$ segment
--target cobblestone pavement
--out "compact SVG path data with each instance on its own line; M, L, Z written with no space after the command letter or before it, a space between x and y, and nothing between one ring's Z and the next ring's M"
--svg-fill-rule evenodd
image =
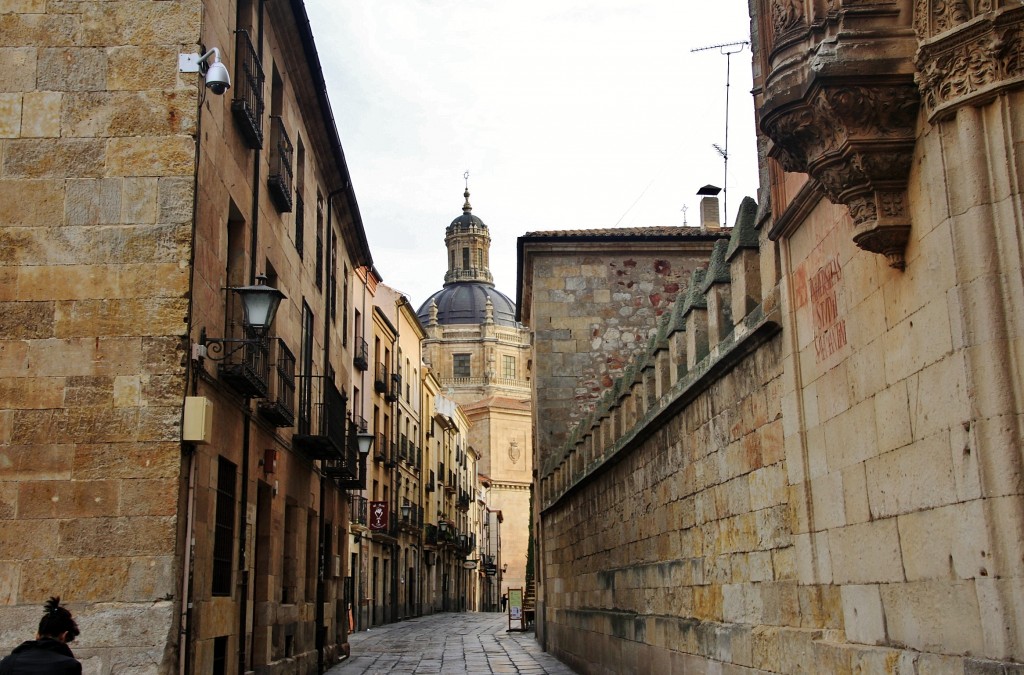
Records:
M517 673L535 675L568 675L574 672L552 656L542 651L533 632L507 632L507 615L499 613L443 613L420 617L355 633L349 637L351 655L349 659L327 671L329 675L349 675L395 673L487 674L496 673Z

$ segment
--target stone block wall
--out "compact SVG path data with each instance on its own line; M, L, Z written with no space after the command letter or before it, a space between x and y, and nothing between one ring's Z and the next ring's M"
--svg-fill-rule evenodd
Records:
M885 259L859 250L848 238L848 215L840 208L816 198L799 206L806 218L800 229L769 232L738 221L729 245L719 245L705 270L696 270L650 341L560 445L539 443L540 640L550 650L582 672L891 673L1002 673L1019 667L1019 513L1019 404L996 362L1016 363L1007 348L1019 340L1019 284L1014 275L989 275L966 258L987 239L1016 240L1005 220L967 244L964 233L972 217L944 214L936 199L921 201L938 217L914 227L903 272L887 267ZM964 278L999 278L987 304L964 305ZM1019 270L1019 259L990 248L993 268ZM950 184L944 202L965 198L962 187ZM918 151L949 153L931 138ZM548 320L537 304L531 320L542 327ZM916 199L928 183L910 181ZM995 114L985 124L999 128Z
M544 325L531 325L534 331L534 366L533 371L535 418L544 436L537 437L546 446L558 446L566 440L569 429L590 412L603 393L610 389L634 356L644 350L660 319L670 309L679 291L687 285L693 270L703 266L719 234L702 234L697 229L655 228L648 230L589 231L527 234L523 239L530 246L528 288L523 298L526 308L519 309L523 316L544 316Z
M172 603L180 570L176 550L180 477L180 414L185 385L182 338L188 309L190 243L195 166L196 80L178 74L177 52L200 41L201 2L58 3L29 0L0 3L0 190L0 652L34 636L45 598L59 594L76 615L83 632L75 647L88 672L155 672L175 661L168 647L177 617Z

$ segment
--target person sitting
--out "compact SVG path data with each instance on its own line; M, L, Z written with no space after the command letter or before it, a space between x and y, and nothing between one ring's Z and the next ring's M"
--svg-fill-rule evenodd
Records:
M36 639L24 642L13 650L10 655L0 661L0 675L80 675L82 671L81 663L76 659L68 645L81 633L69 609L60 605L60 597L51 597L44 605L44 614L39 624Z

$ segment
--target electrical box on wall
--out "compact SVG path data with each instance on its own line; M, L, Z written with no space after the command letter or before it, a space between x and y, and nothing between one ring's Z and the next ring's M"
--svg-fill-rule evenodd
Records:
M182 441L200 444L209 444L212 439L213 405L211 401L205 397L197 396L185 397L182 431Z

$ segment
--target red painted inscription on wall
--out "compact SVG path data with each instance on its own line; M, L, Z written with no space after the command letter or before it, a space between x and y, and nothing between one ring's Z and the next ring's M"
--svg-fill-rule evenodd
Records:
M842 270L836 258L832 258L807 280L814 327L814 345L817 363L823 361L847 344L845 320L840 314L837 299L837 285L842 277Z

